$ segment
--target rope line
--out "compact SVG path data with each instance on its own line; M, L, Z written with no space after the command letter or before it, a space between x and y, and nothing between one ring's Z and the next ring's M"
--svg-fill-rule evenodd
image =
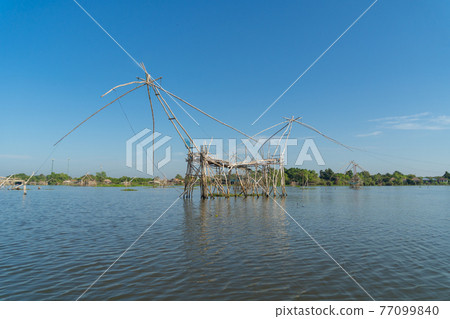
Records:
M104 31L105 34L117 44L122 51L126 53L129 58L140 68L142 69L141 65L135 60L133 56L129 53L117 42L115 38L110 35L89 13L75 0L73 0L81 10L83 10L88 17L100 28Z
M297 78L289 87L264 110L261 114L252 124L253 125L279 101L304 75L327 53L352 27L373 7L378 0L375 0L353 23L328 47L306 70L298 77Z
M123 114L128 124L134 135L136 135L136 133L126 113L123 107L120 98L118 101ZM117 92L115 89L114 91L116 95L117 96L118 96Z
M114 266L131 248L149 231L158 220L162 218L172 207L181 197L182 196L178 196L175 200L150 226L146 228L128 248L124 250L120 256L94 281L88 287L75 301L79 301L96 283Z
M373 301L376 301L357 280L346 271L340 263L336 261L336 259L331 256L328 252L311 234L300 224L279 204L273 196L271 196L271 197L278 206L293 220L314 243L325 252L325 254L345 272L351 280L355 282L360 289L364 291L367 296Z

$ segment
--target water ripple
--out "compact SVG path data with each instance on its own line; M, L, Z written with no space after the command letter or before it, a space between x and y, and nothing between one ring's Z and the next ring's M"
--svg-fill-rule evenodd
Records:
M368 300L368 296L271 200L263 198L220 199L205 201L180 201L109 270L83 298L89 300ZM0 300L74 300L171 204L178 194L174 189L139 188L137 192L123 192L115 188L85 188L51 187L52 191L30 189L28 197L23 198L16 192L0 192L0 220L2 227L0 235ZM346 188L289 188L289 197L278 201L357 280L378 300L446 300L450 294L449 213L450 187L368 187L357 191Z

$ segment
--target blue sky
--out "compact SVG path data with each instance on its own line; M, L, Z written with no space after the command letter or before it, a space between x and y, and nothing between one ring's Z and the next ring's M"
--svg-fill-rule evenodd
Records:
M350 152L301 127L295 127L291 135L298 138L313 137L328 167L338 170L354 159L372 173L399 171L421 175L441 175L450 168L450 89L450 2L442 0L380 0L256 125L250 124L374 1L357 0L273 1L92 1L79 0L80 4L137 60L144 63L154 77L163 76L162 85L213 115L251 134L280 121L282 116L302 116L303 120L343 143L362 149ZM114 92L108 97L99 97L115 85L133 80L143 72L86 15L72 0L58 1L1 1L0 6L0 69L1 74L0 175L35 171L47 157L54 160L55 171L65 172L70 157L70 175L78 175L103 169L112 176L139 175L135 170L125 167L125 141L134 134L122 111L122 106L135 132L151 126L151 116L144 91L127 96L120 105L116 103L93 118L53 150L52 145L80 121L117 96ZM171 137L173 161L162 169L168 177L185 171L184 147L159 107L158 107L156 130ZM195 112L190 112L200 124L199 126L173 104L182 121L194 137L232 138L238 135ZM48 159L39 173L49 174L52 163ZM318 165L308 164L307 168L321 169ZM292 147L292 154L298 153L300 147Z

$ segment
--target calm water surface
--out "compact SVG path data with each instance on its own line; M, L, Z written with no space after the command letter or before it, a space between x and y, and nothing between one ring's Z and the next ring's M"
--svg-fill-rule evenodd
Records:
M192 201L179 200L82 298L88 300L369 300L368 296L270 199L243 198L200 201L198 191ZM182 189L137 188L137 192L124 192L117 188L49 187L39 190L31 189L26 197L15 191L0 191L0 300L75 300L174 200ZM450 296L450 213L450 187L368 187L358 190L346 188L288 188L289 196L279 203L377 300L448 300Z

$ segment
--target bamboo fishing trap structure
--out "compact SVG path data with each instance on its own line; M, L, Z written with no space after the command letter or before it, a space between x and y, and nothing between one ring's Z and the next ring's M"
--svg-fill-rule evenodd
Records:
M350 188L357 189L361 188L361 187L363 184L363 182L361 178L358 174L358 169L361 173L362 172L366 171L360 165L353 161L351 161L348 165L345 171L351 170L353 174L351 180L349 181L350 187Z
M6 189L7 190L23 190L23 194L27 196L27 186L31 179L35 174L35 172L32 173L32 174L26 181L22 179L16 179L14 174L13 174L8 177L4 177L4 178L0 177L0 190Z
M116 89L132 85L137 85L118 97L95 112L62 137L55 145L59 143L88 120L107 107L132 92L145 86L152 115L152 131L155 135L155 125L154 100L161 106L187 150L187 167L184 181L185 185L183 194L183 198L192 198L195 186L200 186L201 199L218 197L257 196L286 196L284 168L285 164L283 159L293 124L297 123L319 134L333 142L348 148L343 144L327 136L311 126L300 121L301 117L286 118L281 122L263 130L255 135L251 136L214 117L164 88L158 82L161 78L154 79L147 71L143 63L139 64L145 74L145 78L137 78L137 80L116 86L101 96L104 97ZM255 142L260 134L278 128L270 137L264 140L255 158L249 158L246 152L243 158L237 155L227 160L219 158L210 153L208 145L196 145L193 138L179 120L163 95L163 93L177 104L181 109L187 113L180 103L197 111L216 122L233 130ZM274 151L267 142L281 132L282 134ZM153 145L153 160L155 150Z

